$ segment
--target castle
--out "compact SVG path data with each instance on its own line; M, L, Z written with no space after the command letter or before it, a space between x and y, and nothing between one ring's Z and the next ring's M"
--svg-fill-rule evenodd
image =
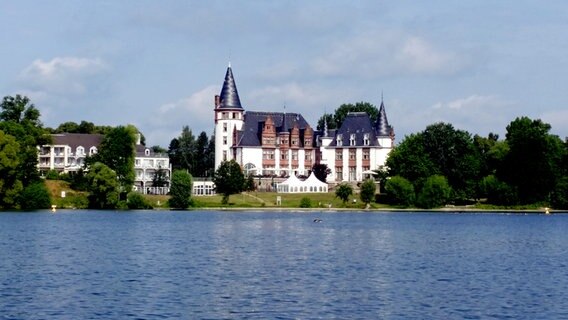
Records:
M384 165L387 157L394 145L394 129L388 123L384 102L380 106L378 119L374 124L367 113L361 112L348 113L340 128L331 130L314 130L301 114L295 113L255 111L245 111L241 103L232 70L229 64L220 94L215 96L214 114L215 128L215 169L224 161L234 160L240 164L246 174L273 176L308 175L314 164L326 164L331 171L327 178L327 182L355 182L363 180L371 175L372 171Z

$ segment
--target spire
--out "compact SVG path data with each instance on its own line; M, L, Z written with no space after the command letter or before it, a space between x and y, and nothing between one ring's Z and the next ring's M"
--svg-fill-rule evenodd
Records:
M281 126L281 131L279 132L289 132L290 126L289 128L289 124L287 120L287 116L286 112L284 112Z
M381 103L377 120L376 125L377 134L380 136L389 136L390 132L390 126L389 126L386 114L384 103L381 96Z
M235 109L242 109L241 103L239 97L231 67L229 63L220 95L220 108Z
M326 137L328 136L328 131L327 118L327 114L324 113L324 129L323 136Z

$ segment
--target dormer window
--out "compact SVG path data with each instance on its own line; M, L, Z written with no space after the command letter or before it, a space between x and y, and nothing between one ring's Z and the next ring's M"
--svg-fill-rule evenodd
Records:
M363 141L365 146L368 146L370 141L369 139L369 135L370 134L366 133L364 135L364 141Z
M89 155L91 156L97 153L97 148L93 146L93 148L92 146L89 150Z
M85 155L85 151L84 147L80 146L78 148L77 146L76 152L77 156L81 156Z
M150 149L145 149L145 155L148 156L150 155Z
M356 134L351 134L350 137L350 146L355 146L355 142Z
M336 139L337 141L337 145L340 146L343 144L342 141L342 134L338 134Z
M307 146L311 146L311 139L305 139L304 145Z

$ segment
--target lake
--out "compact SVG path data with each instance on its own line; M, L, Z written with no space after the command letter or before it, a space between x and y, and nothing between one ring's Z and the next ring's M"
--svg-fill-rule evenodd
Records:
M115 212L62 210L54 214L48 212L20 213L0 213L0 319L385 319L568 319L568 215L496 214L318 212L300 213L282 212L148 211Z

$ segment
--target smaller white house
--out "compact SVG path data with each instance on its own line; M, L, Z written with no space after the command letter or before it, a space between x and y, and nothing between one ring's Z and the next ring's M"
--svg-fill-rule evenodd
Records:
M302 181L292 174L288 179L281 183L277 185L277 192L282 193L328 193L328 185L315 177L313 171L306 180Z

